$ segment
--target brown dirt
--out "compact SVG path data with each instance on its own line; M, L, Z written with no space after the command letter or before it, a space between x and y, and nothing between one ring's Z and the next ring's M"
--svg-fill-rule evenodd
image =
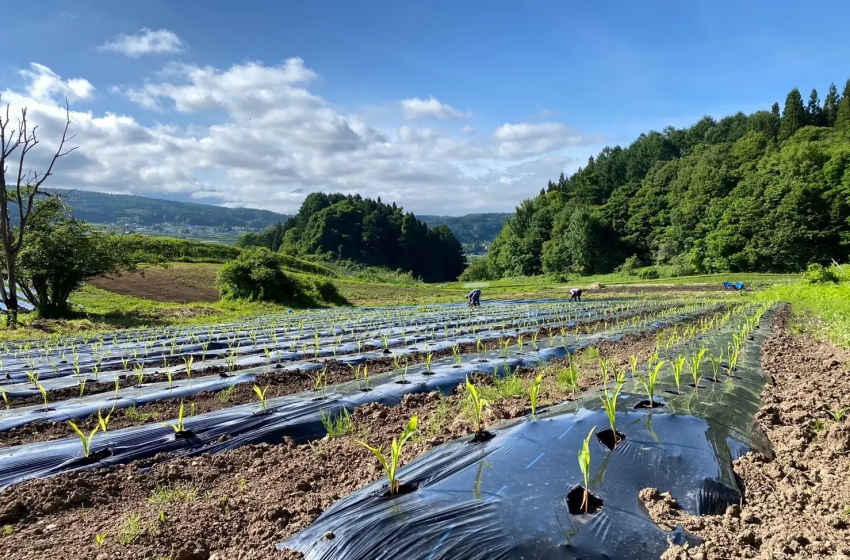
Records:
M778 559L797 558L850 559L850 526L848 522L850 459L850 421L839 422L831 419L827 412L850 406L849 353L831 344L818 342L804 335L792 334L787 327L787 308L778 319L778 330L763 346L763 370L771 379L761 394L765 404L756 418L774 446L775 457L772 461L759 453L750 453L735 462L734 469L743 482L745 491L743 505L732 505L723 516L694 517L683 513L672 495L647 488L639 495L656 523L667 530L679 524L706 541L698 547L672 547L663 555L663 560L750 558ZM819 421L826 427L816 428Z
M173 263L166 268L149 267L140 273L127 273L120 276L90 279L89 283L99 288L120 294L157 301L179 303L205 302L209 303L219 301L219 293L214 289L215 275L218 265L189 265L182 263Z
M417 436L404 448L403 463L443 442L471 433L462 390L446 398L435 393L406 396L398 407L369 404L354 411L355 434L300 446L286 440L283 445L250 445L222 454L178 459L154 458L150 472L138 473L139 463L24 482L0 493L0 524L10 528L0 534L5 559L51 558L101 560L166 557L175 559L226 560L295 559L299 554L274 551L274 545L309 525L333 502L382 476L377 459L353 441L357 438L386 449L414 413L420 415ZM654 348L654 335L649 334L600 347L600 352L609 359L618 359ZM505 399L488 408L487 424L527 413L527 398ZM599 370L594 361L582 359L583 350L576 353L577 363L588 366L581 379L583 388L599 383ZM541 406L569 399L571 395L547 382L541 390ZM157 503L152 502L158 488L183 491ZM492 376L474 373L471 380L478 385L493 385ZM538 373L534 370L522 368L517 375L525 380ZM98 546L94 536L106 534L104 547Z

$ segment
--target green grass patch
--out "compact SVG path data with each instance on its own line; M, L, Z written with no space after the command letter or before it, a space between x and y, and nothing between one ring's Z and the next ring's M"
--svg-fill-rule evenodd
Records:
M840 346L850 348L850 283L846 282L839 284L832 283L812 284L797 282L789 285L775 286L756 295L756 299L760 301L776 300L790 302L797 321L796 326L802 330L820 337L827 337Z

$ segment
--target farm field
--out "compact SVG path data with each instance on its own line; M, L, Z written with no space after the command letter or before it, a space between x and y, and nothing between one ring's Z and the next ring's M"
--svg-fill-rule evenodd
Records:
M467 557L472 549L507 557L550 558L566 547L580 557L651 557L692 558L694 546L704 558L753 557L795 546L815 557L842 554L848 536L840 514L850 503L838 473L847 472L850 441L839 411L847 404L846 351L796 332L787 305L774 303L768 292L749 297L731 294L646 293L639 297L596 296L581 303L534 299L487 301L479 308L451 305L330 309L261 315L223 322L92 333L47 341L5 342L1 386L5 409L0 413L0 536L5 558L242 558ZM393 483L376 455L360 442L382 451ZM618 527L600 540L598 526ZM826 514L831 524L814 523Z

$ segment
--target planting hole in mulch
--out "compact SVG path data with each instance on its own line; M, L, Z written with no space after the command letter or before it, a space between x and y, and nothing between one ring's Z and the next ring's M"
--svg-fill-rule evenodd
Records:
M622 444L626 437L625 435L620 432L616 432L616 438L612 429L607 429L596 433L596 435L598 440L610 450L614 450Z
M679 396L683 395L683 393L673 390L665 390L664 392L668 394Z
M49 408L39 408L30 412L34 413L47 412L51 412L56 410L55 408L51 408L47 407Z
M409 384L412 382L405 380L398 380L394 382L397 384L404 385Z
M372 388L368 387L364 388L359 389L360 392L369 392L373 390Z
M461 368L463 366L461 365L456 365L452 366L452 368L457 369L457 368Z
M697 386L693 384L688 384L687 386L692 388L701 389L705 389L706 387L701 385Z
M374 494L375 496L387 498L393 498L413 492L418 489L418 485L411 483L400 482L395 492L394 491L391 495L389 485L385 485L382 489Z
M482 430L484 431L475 434L471 441L471 442L476 443L481 443L486 442L494 438L495 434L486 430Z
M602 510L603 505L603 501L588 491L587 498L586 511L584 501L585 492L583 486L577 486L568 492L567 497L567 501L568 511L573 515L592 515L597 513Z
M183 430L179 431L176 431L174 435L175 439L179 440L180 439L187 439L195 436L195 432L191 430Z
M230 377L230 375L226 373L222 372L223 373L219 373L219 377L222 378L226 378Z
M651 401L647 400L643 400L637 403L634 407L636 409L651 409L660 408L665 406L665 404L660 402L655 401Z

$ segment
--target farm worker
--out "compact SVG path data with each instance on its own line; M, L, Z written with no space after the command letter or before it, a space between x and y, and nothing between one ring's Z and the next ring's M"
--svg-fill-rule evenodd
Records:
M476 288L471 291L467 296L468 306L480 306L480 302L481 290Z
M581 300L582 290L577 288L569 289L570 297L569 301L571 301L576 300L574 301L580 302Z

